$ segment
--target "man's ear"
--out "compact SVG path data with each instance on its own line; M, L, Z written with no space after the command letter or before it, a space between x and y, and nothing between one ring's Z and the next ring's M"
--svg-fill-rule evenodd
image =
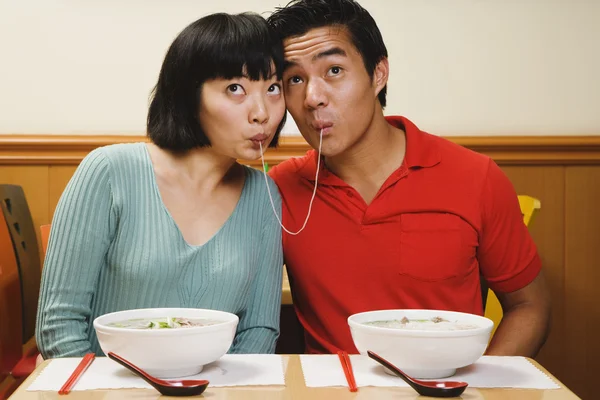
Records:
M383 57L378 63L375 68L373 75L373 88L375 91L375 96L377 96L387 83L389 75L389 63L387 57Z

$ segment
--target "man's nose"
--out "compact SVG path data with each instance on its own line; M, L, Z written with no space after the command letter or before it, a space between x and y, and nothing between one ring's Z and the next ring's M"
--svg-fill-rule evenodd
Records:
M323 86L323 82L319 80L312 80L308 82L306 87L305 102L305 107L312 109L316 109L321 108L327 105L328 101L325 90Z

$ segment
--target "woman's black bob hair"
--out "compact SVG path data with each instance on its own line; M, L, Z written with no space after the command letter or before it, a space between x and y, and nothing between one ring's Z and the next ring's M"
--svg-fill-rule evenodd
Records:
M284 66L282 42L263 17L254 13L229 14L218 13L206 16L192 23L183 30L172 43L166 54L157 83L152 93L147 120L147 134L151 141L161 148L175 152L185 152L194 148L210 146L210 142L201 128L198 118L200 107L200 92L205 81L218 78L229 79L245 76L252 80L269 80L274 73L281 80ZM277 147L278 137L286 119L285 114L269 147Z

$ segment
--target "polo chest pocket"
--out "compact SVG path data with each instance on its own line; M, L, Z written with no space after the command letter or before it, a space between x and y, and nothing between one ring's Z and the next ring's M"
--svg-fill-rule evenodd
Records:
M470 224L454 214L442 213L415 213L401 215L400 254L400 273L424 281L438 281L467 275L477 268L476 253L478 242L477 233Z

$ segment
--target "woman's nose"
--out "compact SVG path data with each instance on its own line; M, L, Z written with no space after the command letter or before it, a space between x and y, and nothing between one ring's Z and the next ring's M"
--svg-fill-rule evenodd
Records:
M263 99L257 99L254 99L251 111L250 110L249 119L251 123L263 124L268 121L269 117L269 112L268 114L267 108Z

